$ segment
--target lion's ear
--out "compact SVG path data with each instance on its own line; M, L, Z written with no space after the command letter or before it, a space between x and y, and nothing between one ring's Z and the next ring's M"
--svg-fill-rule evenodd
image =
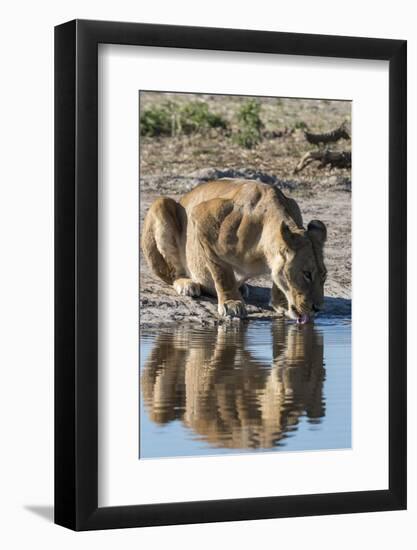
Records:
M289 249L296 249L300 242L300 234L292 231L286 222L282 220L280 228L280 233L283 240Z
M327 238L327 231L326 227L324 223L318 220L313 220L309 222L307 229L310 234L317 239L320 244L324 244Z

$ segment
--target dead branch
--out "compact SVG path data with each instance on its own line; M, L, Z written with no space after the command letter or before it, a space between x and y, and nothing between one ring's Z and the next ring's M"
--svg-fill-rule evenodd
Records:
M351 168L351 151L340 151L342 152L325 150L326 151L311 151L305 154L301 159L294 170L294 174L296 174L302 170L313 161L320 161L319 168L325 167L326 165L330 165L331 167L344 168Z
M346 122L343 122L339 127L329 132L320 134L315 134L304 130L304 135L306 140L310 143L315 145L322 144L332 143L336 142L341 139L350 140L350 136L346 128Z

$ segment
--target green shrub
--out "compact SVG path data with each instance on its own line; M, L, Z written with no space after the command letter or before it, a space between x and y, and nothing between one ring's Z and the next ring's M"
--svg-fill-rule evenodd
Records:
M257 145L261 140L262 136L261 132L263 125L260 115L261 105L256 99L250 99L245 102L238 111L237 118L239 127L237 132L234 137L235 142L244 147L250 149Z
M140 117L140 132L142 136L149 136L151 137L165 135L172 135L173 127L173 120L171 110L171 104L167 103L160 106L156 106L143 110Z
M203 132L211 128L218 128L225 129L227 126L226 121L220 116L210 111L207 104L201 101L192 101L181 105L171 102L166 102L159 106L154 106L143 110L140 121L141 125L140 129L141 135L153 137L158 136L190 135L190 134Z
M221 116L211 112L208 107L207 103L199 101L195 101L183 104L179 110L179 115L178 120L180 125L179 132L187 135L204 131L210 128L218 128L225 129L227 125L225 120Z

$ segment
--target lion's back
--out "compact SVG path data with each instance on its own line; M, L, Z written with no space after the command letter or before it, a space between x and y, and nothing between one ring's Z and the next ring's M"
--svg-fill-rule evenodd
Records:
M197 205L216 199L229 199L240 206L248 208L253 208L264 200L270 203L272 199L279 202L285 201L285 196L278 190L266 184L252 180L234 179L225 178L202 183L183 196L180 202L189 212Z

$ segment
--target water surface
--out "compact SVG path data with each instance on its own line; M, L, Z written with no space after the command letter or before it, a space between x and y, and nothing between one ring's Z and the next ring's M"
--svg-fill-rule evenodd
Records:
M139 458L171 457L266 451L274 452L349 448L351 444L351 324L342 320L322 321L302 326L278 319L262 321L234 322L220 326L196 328L185 325L141 331L140 364L140 424Z

